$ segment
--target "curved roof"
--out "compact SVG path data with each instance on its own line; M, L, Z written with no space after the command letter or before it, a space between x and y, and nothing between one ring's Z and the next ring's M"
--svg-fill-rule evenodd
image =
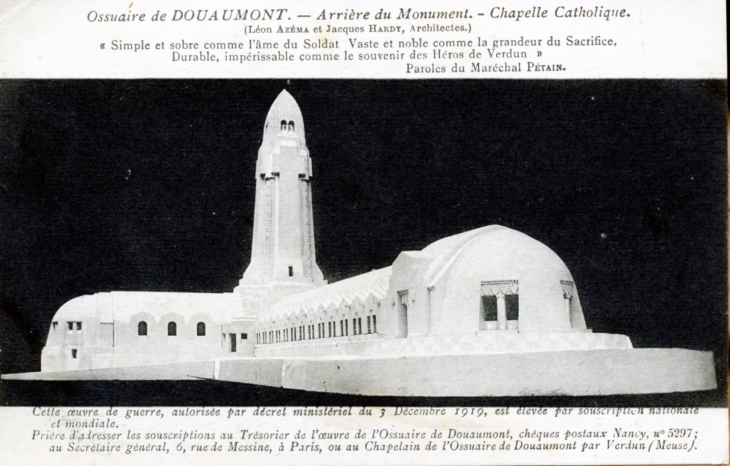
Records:
M510 230L505 227L498 225L491 225L441 239L431 244L422 250L422 254L427 254L434 257L424 275L424 279L428 281L431 287L452 264L475 240L503 230Z
M364 302L370 299L381 299L385 297L388 289L391 272L391 267L380 269L307 291L286 296L277 301L262 313L261 321L270 320L288 316L292 317L315 311L321 308L337 307L343 303L350 304L359 301Z
M513 282L519 286L520 331L545 330L560 331L586 327L573 277L567 267L557 254L544 244L523 233L502 226L492 226L470 232L447 243L443 243L434 249L442 253L429 266L428 271L424 276L429 282L429 286L434 286L442 292L441 310L448 314L440 314L443 329L460 326L458 322L468 320L469 303L478 302L481 284L488 287L498 283ZM567 286L573 298L570 316L566 311L565 291Z
M63 304L55 314L53 320L76 321L83 321L109 323L131 319L135 315L142 313L152 314L156 319L168 314L175 314L187 319L200 314L208 314L213 321L227 321L243 313L239 296L234 293L217 294L211 293L137 292L105 292L92 295L86 295L75 298Z
M98 321L104 323L112 323L114 319L111 293L97 293L93 295L85 295L74 298L63 304L55 313L53 319L55 321L65 320L82 321Z

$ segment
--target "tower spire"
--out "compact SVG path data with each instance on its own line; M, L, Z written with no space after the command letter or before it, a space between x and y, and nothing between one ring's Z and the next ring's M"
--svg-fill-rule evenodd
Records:
M284 89L271 106L264 127L262 144L258 152L256 167L256 191L251 261L239 284L240 291L253 287L277 294L281 291L300 290L325 284L322 273L316 262L315 255L311 194L312 163L306 146L303 117L295 99Z

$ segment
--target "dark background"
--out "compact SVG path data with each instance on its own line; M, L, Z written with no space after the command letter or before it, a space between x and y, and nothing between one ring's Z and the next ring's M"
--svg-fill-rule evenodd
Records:
M111 290L229 292L236 286L249 260L254 204L254 167L267 111L281 89L287 88L301 107L314 168L313 193L317 261L330 282L392 264L400 251L421 249L437 239L490 224L500 224L524 232L552 248L570 268L579 290L586 322L594 331L627 334L636 347L681 347L715 352L720 389L692 394L615 397L501 399L405 399L346 397L209 382L2 382L0 396L4 404L362 404L432 404L673 405L726 406L727 344L726 81L585 81L343 81L170 80L92 81L0 81L0 373L36 371L52 316L63 303L76 296Z

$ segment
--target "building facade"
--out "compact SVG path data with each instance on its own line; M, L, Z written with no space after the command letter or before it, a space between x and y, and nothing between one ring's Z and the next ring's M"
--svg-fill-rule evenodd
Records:
M441 239L420 251L402 251L391 266L327 285L316 260L312 208L312 162L306 145L303 116L289 92L283 90L272 106L264 124L263 139L256 164L256 196L251 261L237 287L230 294L113 292L75 298L62 306L54 316L42 357L42 373L215 361L215 377L285 387L286 368L298 365L304 357L315 368L304 380L294 369L292 387L326 391L339 384L339 392L367 393L350 382L361 375L365 386L383 378L367 361L399 367L396 359L411 356L417 360L425 381L429 378L427 365L456 358L457 364L443 363L446 373L463 361L485 357L485 366L513 367L500 356L522 358L520 364L544 370L544 358L555 362L554 377L571 370L569 361L624 364L628 367L653 366L665 356L633 350L628 336L593 333L586 325L575 280L562 260L544 244L524 234L495 224ZM344 379L329 369L317 373L316 362L338 357L363 370ZM714 385L714 372L708 376L707 353L688 352L686 370L692 373L695 360L702 361L703 387ZM544 380L534 381L535 389L496 386L489 390L535 394L550 389ZM258 361L278 361L284 365L265 377ZM221 375L221 368L233 360L240 362L237 375ZM391 388L398 394L418 394L423 387L405 385ZM663 379L657 374L642 390L657 390L654 381ZM600 394L602 389L590 386L586 390ZM382 395L390 391L381 380ZM459 388L443 388L446 395Z

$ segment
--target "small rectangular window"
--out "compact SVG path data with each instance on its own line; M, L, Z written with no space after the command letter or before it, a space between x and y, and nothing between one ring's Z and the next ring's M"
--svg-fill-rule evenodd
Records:
M289 266L288 269L289 276L292 277L293 275L293 267L291 266Z
M369 316L368 315L366 319L367 325L367 333L370 334L371 332L371 317Z
M71 353L73 359L77 359L77 349L73 349L72 348Z
M73 330L73 326L74 322L67 322L68 330L70 332L74 331Z
M374 314L372 317L373 329L373 333L377 333L377 330L376 317Z
M76 322L76 330L80 332L82 329L82 322Z
M58 322L57 321L53 321L55 322L52 322L52 327L54 331L56 330L58 326Z
M247 333L242 333L241 335L241 339L243 340L247 339Z

